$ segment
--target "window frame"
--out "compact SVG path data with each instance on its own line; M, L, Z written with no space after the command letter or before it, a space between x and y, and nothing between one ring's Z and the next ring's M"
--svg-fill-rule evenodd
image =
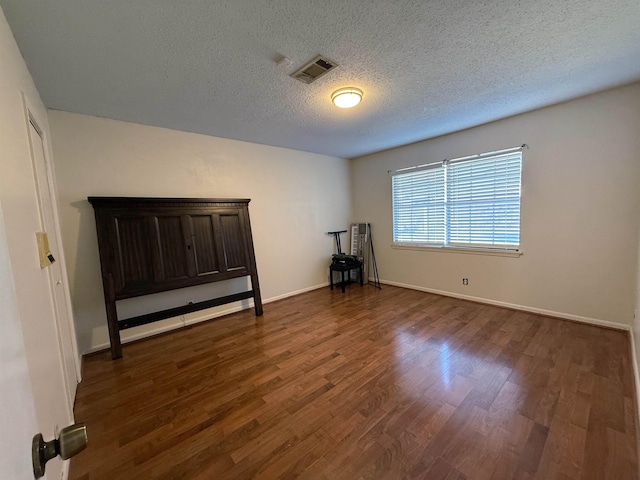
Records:
M521 228L523 151L526 145L522 146L404 168L390 172L392 183L392 248L507 256L522 256ZM419 237L415 240L399 240L398 231L404 226L414 229L421 221L428 222L429 218L435 218L431 228L413 231L409 235ZM465 168L469 171L452 181L451 170L464 172ZM453 212L457 212L459 216L468 219L463 221L448 218ZM475 186L479 181L488 182L490 189ZM482 218L490 209L494 210L488 222ZM402 189L408 190L404 195L414 193L412 197L401 198ZM468 242L460 241L460 232L464 232L463 238L468 238ZM467 195L467 201L460 201L460 194ZM515 236L518 242L509 242L509 237ZM500 215L495 216L495 209L503 210ZM451 242L451 235L458 236L457 241ZM504 230L495 229L502 223ZM421 194L416 201L415 193ZM488 244L478 240L489 240ZM488 226L490 233L484 232Z

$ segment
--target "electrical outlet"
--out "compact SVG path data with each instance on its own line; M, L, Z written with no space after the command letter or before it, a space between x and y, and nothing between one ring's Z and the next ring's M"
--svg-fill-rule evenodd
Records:
M464 285L468 285L469 283L468 278L463 278L462 280L462 284Z

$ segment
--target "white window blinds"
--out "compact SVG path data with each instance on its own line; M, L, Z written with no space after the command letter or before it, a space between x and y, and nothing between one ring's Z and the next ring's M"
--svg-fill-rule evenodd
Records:
M444 222L445 208L445 178L442 164L414 171L404 174L392 176L394 232L394 242L429 244L443 244L445 240L445 226Z
M392 172L393 234L394 243L404 245L442 246L475 248L493 248L517 250L520 242L520 194L522 159L522 147L457 159Z

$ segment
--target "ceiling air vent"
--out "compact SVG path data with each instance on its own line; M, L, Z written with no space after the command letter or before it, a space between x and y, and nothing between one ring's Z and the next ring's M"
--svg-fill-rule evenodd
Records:
M325 57L319 55L299 69L290 75L292 77L304 83L309 84L313 82L339 65Z

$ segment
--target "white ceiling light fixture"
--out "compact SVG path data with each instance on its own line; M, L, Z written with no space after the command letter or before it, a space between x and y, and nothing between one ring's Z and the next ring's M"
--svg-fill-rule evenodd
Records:
M349 108L353 107L357 105L361 102L363 96L363 92L359 89L354 87L345 87L347 88L342 88L332 93L331 97L332 101L337 107L344 108Z

